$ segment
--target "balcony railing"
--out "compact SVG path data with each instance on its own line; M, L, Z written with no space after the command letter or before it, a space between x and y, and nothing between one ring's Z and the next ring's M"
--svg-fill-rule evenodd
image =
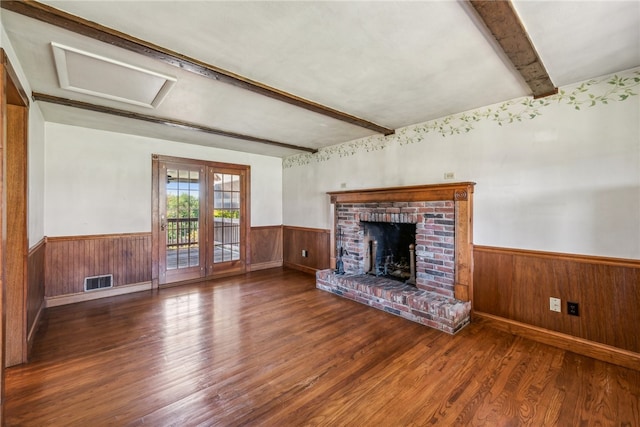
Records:
M169 218L167 221L167 247L176 247L197 245L199 242L199 218Z
M199 265L199 218L172 218L167 220L167 269L190 267ZM214 254L214 263L240 259L240 220L236 218L214 218L214 240L213 244Z

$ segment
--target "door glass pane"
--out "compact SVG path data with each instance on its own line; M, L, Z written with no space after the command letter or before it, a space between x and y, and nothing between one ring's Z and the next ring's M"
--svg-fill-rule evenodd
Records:
M199 216L200 203L199 196L199 181L200 177L198 171L175 169L167 169L166 199L166 240L167 244L166 253L166 262L167 270L195 267L199 265L199 229L200 225Z
M223 203L222 180L222 175L214 172L214 194L213 192L214 200L214 209L223 208Z
M241 175L229 174L215 173L213 186L214 202L213 222L214 232L214 263L218 263L232 261L240 259L240 183Z

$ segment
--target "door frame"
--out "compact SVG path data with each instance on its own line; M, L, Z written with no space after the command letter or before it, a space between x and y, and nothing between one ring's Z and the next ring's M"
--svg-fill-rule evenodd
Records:
M28 169L28 139L29 99L4 49L0 48L0 347L0 425L3 421L4 409L4 383L5 365L13 365L26 362L28 354L27 307L28 218L27 213L28 195L27 191ZM19 215L19 219L13 221L8 218L8 202L19 206L11 206L13 215Z
M250 207L251 196L250 165L244 165L178 157L152 154L152 261L152 285L155 289L165 286L172 286L226 276L245 273L251 264L251 211ZM211 273L205 268L203 276L196 279L160 284L160 250L161 238L160 197L159 179L162 173L160 164L165 163L178 163L201 166L205 168L236 170L243 173L245 179L242 183L242 198L241 203L243 207L244 217L241 232L245 237L241 243L241 249L243 256L233 269L221 268L219 272L214 268ZM207 186L204 196L204 203L208 203L210 195L208 194L209 188L207 179ZM209 222L205 220L204 227L210 227ZM208 245L204 253L209 254Z

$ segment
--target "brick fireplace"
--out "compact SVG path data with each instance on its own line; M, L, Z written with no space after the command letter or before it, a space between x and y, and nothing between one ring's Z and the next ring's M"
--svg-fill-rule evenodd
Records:
M334 215L334 227L332 235L332 269L317 272L317 287L330 292L450 333L455 333L470 322L472 281L471 260L472 201L473 183L448 184L339 192L330 192ZM378 231L371 236L371 224L409 225L409 230L415 225L415 242L405 250L406 240L395 254L387 248L378 251L372 250L382 240ZM412 271L415 276L407 280L386 276L388 259L413 261ZM335 264L343 266L344 274L336 274Z
M338 231L337 244L343 246L345 251L342 259L346 274L362 274L369 270L364 261L370 257L370 249L367 244L366 233L367 223L415 224L415 284L417 288L434 292L450 297L454 297L454 271L455 257L454 244L455 214L453 201L434 201L430 202L399 202L365 203L359 204L347 203L335 205L335 213L337 217L336 226Z

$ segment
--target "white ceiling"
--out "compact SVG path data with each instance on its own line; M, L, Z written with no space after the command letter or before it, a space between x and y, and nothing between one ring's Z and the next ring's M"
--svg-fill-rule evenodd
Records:
M464 1L423 1L403 2L357 1L316 2L234 1L47 1L43 3L277 89L393 129L530 94L530 90L470 6ZM155 60L3 9L1 19L33 91L138 113L188 122L218 129L315 149L375 134L370 130L349 124L224 83L202 77ZM514 1L514 6L555 86L561 86L640 65L640 1ZM176 84L154 110L60 88L51 46L52 42L177 78ZM39 101L45 120L281 157L296 154L296 150L138 121Z

